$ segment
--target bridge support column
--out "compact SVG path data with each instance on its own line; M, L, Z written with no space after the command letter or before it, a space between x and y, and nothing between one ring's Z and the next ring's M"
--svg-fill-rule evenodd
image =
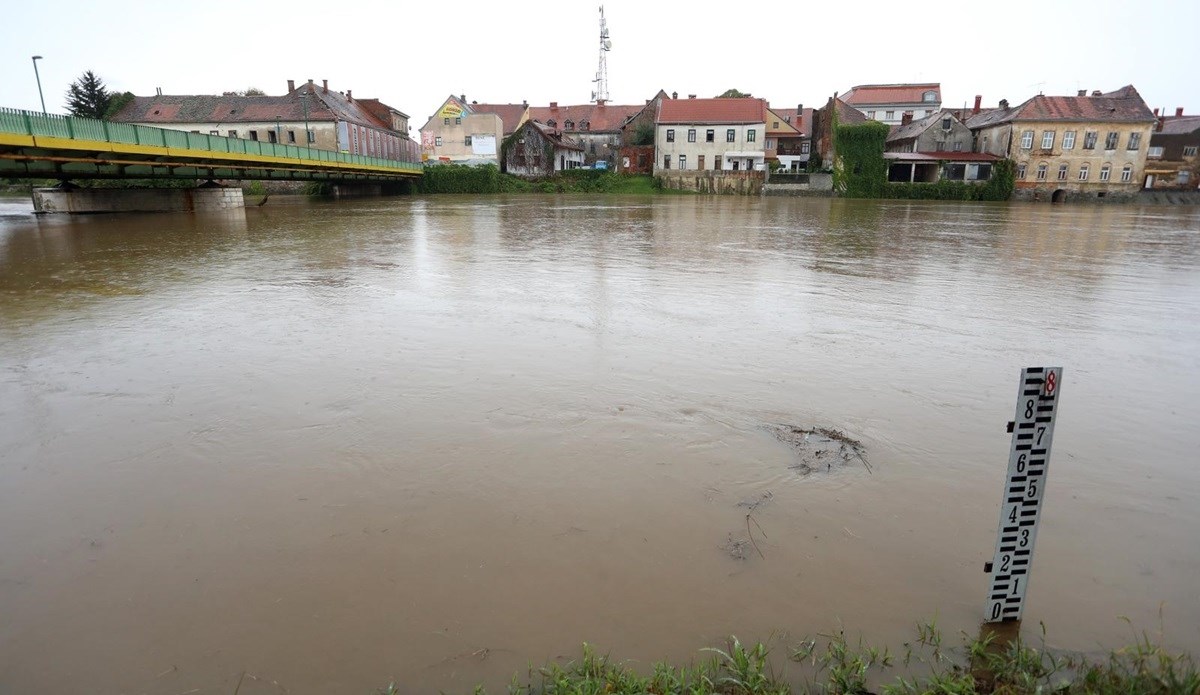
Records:
M226 188L209 186L191 189L164 188L130 189L71 188L46 188L33 190L33 203L36 213L77 213L212 211L244 208L243 194L241 188Z

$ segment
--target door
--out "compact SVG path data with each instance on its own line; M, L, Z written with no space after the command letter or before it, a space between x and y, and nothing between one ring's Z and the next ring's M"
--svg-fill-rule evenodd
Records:
M559 165L558 169L561 171L565 169L565 156L561 154L560 155L559 161Z
M697 156L697 166L698 170L705 170L705 155L701 154Z

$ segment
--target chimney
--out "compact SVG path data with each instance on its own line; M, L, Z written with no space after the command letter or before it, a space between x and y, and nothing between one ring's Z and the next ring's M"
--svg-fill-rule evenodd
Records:
M465 94L460 94L459 98L460 102L464 103L465 105L466 101Z
M1097 89L1092 91L1091 96L1096 97L1098 97L1102 95L1101 91Z
M346 97L348 101L353 101L352 94L352 90L347 89L349 90L346 90Z
M162 88L160 87L156 87L156 93L158 96L162 96Z
M328 93L328 82L327 78L322 80L323 84L323 90L321 90L325 93Z
M1087 90L1085 89L1079 89L1077 95L1078 97L1082 97L1087 96Z
M673 91L671 97L673 99L678 99L678 93L677 91Z
M295 89L295 84L294 80L290 79L287 82L288 92L290 93L294 91Z
M646 105L650 104L651 100L652 99L646 99L645 102Z
M911 124L913 119L913 111L906 111L902 113L901 121L900 125L903 126Z
M557 101L551 101L550 104L550 108L553 109L557 109L558 105Z
M690 99L695 99L697 95L695 94L689 94L688 97Z
M999 108L1002 109L1008 109L1009 107L1009 103L1007 99L1001 99L999 102Z
M981 109L982 95L975 95L974 105L972 111L973 116L980 113Z
M1178 117L1182 117L1184 114L1184 108L1182 107L1177 107L1175 112L1175 116Z
M1160 116L1159 115L1159 108L1155 108L1153 111L1153 115L1156 117Z
M798 103L797 108L797 115L798 119L802 118L803 112L803 105L802 103Z
M1157 120L1155 128L1155 132L1161 132L1163 127L1165 123L1165 116L1157 116Z
M522 106L527 107L528 107L528 101L525 99L523 99L522 104Z
M307 79L307 92L310 93L314 92L314 82L312 78Z

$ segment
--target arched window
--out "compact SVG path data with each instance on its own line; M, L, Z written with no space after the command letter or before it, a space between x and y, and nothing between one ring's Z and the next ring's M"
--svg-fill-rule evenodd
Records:
M1130 182L1132 179L1132 165L1126 164L1123 168L1121 174L1121 182Z
M580 123L580 129L583 130L590 130L590 122L586 120L585 120Z
M564 124L566 130L573 130L574 128L574 122L570 120L566 120Z
M937 102L937 96L935 91L926 91L923 95L923 102Z
M558 125L555 119L550 119L547 121L547 125L552 128L554 128Z
M1099 181L1106 182L1110 180L1111 168L1110 164L1106 163L1102 166L1100 172L1099 177Z
M1078 181L1087 181L1088 179L1090 166L1086 163L1081 165L1078 176Z
M1038 164L1037 170L1036 179L1040 181L1046 180L1048 165L1045 161Z

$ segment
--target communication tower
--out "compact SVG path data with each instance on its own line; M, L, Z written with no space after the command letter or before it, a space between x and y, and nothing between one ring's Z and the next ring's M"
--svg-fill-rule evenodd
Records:
M599 8L600 20L599 60L596 75L593 81L597 86L592 93L592 99L598 103L605 103L609 100L606 55L611 49L611 43L604 13L604 8L602 4Z

